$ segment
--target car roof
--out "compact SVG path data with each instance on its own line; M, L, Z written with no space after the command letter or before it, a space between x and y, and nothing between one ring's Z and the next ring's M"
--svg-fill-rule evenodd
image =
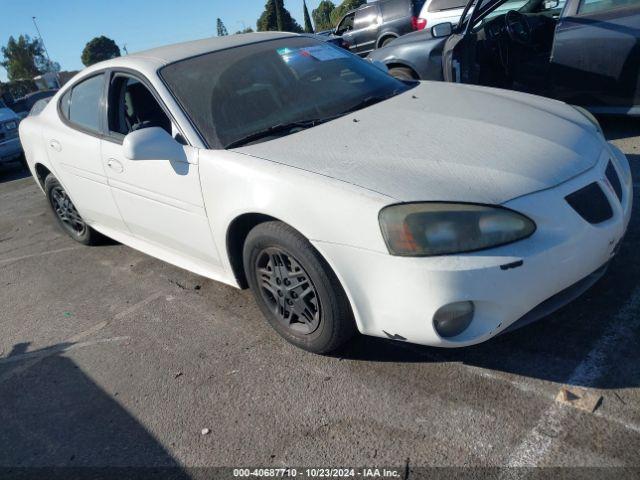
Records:
M235 47L271 40L296 36L296 34L283 32L255 32L257 33L238 34L219 37L213 37L192 41L179 43L151 49L130 54L126 57L119 57L122 59L129 58L134 59L139 58L154 59L166 64L180 60L208 53Z
M131 68L142 73L151 79L159 69L171 63L205 54L232 48L273 40L303 36L314 37L313 35L297 34L285 32L254 32L256 33L237 34L220 37L212 37L198 40L179 43L137 52L96 63L84 69L71 79L61 90L66 91L69 87L99 71L110 68Z

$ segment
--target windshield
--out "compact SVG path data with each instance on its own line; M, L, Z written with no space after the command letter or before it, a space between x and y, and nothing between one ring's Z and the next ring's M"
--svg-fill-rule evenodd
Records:
M259 133L273 131L279 126L307 122L309 127L357 108L364 107L411 88L407 84L395 79L372 64L338 47L307 37L295 37L241 46L179 61L163 68L159 73L211 148L222 148L258 140ZM279 134L284 135L291 131L284 128Z

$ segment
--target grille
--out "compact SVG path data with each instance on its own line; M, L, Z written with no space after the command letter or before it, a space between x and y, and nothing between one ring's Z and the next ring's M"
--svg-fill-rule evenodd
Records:
M591 224L596 224L601 223L609 219L614 215L610 204L600 186L596 183L592 183L581 189L565 197L570 206L584 219Z
M616 195L621 202L622 200L622 187L620 179L616 170L612 162L609 161L605 174Z

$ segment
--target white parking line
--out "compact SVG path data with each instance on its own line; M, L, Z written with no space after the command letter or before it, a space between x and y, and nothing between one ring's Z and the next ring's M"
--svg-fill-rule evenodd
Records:
M157 292L131 306L130 307L115 315L114 319L117 320L121 319L127 316L150 303L158 298L162 297L167 294L163 292Z
M606 363L607 355L619 347L620 343L627 338L633 338L633 329L640 326L640 287L634 290L630 299L617 314L611 322L608 329L585 358L577 367L565 383L569 385L590 385L603 374ZM526 436L520 445L515 449L506 462L507 466L514 467L539 466L544 458L560 437L562 430L562 422L571 410L555 402L543 413L537 424Z
M17 261L24 260L32 258L40 257L64 252L78 250L85 247L81 247L75 246L73 247L69 247L53 250L27 255L5 259L0 259L0 265Z

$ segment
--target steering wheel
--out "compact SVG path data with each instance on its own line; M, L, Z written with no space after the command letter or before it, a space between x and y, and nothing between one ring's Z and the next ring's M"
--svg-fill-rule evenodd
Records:
M532 32L531 27L525 15L515 10L509 10L505 16L506 29L510 39L516 43L527 46L532 46Z

